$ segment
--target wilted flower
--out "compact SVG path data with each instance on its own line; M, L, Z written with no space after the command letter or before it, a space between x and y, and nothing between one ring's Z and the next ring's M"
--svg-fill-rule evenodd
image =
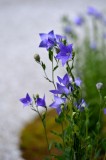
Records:
M103 86L103 83L100 82L96 84L96 88L99 90L101 90Z
M32 99L30 97L28 93L27 93L25 98L21 98L20 100L23 104L24 106L28 106L32 103Z
M61 98L57 96L54 95L54 101L50 106L51 108L55 108L58 114L59 114L63 111L62 110L61 106L64 105L65 101L66 103L66 98Z

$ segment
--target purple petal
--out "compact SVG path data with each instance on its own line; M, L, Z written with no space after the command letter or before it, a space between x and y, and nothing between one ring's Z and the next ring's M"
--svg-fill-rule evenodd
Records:
M44 39L46 40L41 41L41 42L39 46L40 47L47 47L48 40Z
M76 78L75 81L76 85L79 86L80 86L82 82L80 78Z
M58 75L57 77L59 82L62 83L63 83L63 81Z
M61 107L57 107L59 108L56 108L57 114L60 115L62 110L61 111Z
M106 108L104 108L104 113L106 116Z
M66 87L68 85L70 81L69 82L69 78L68 74L64 74L66 75L63 77L63 83Z
M50 90L51 93L55 94L59 94L60 92L57 90Z
M48 34L42 33L39 34L41 39L42 40L48 39Z
M37 98L36 104L37 102L37 106L40 106L45 107L46 106L45 99L45 95L42 100L42 98Z
M51 30L48 34L49 38L55 38L53 29L52 32Z
M21 98L20 101L25 105L23 106L27 106L28 105L27 100L26 98Z
M61 95L62 94L69 94L69 91L67 87L66 89L66 87L61 85L57 83L57 88Z
M25 98L21 98L20 101L24 104L22 105L27 106L31 104L32 100L29 95L28 93L27 93Z

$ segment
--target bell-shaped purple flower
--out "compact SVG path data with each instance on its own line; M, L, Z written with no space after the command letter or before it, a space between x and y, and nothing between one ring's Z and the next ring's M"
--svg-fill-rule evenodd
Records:
M68 24L65 28L64 26L64 32L67 34L69 34L73 32L73 30Z
M60 51L56 56L56 59L63 61L62 62L63 67L67 61L71 59L72 59L72 53L73 49L72 48L72 44L67 45L67 46L61 43L60 43L59 47Z
M104 108L103 111L106 116L106 108Z
M38 106L46 107L45 96L45 94L43 98L37 98L36 103L37 107Z
M68 86L70 82L68 74L65 74L63 78L63 79L58 76L57 75L58 80L60 83L61 85L61 83L66 86Z
M88 14L93 16L97 19L101 19L103 17L101 12L100 12L93 7L88 7L87 12Z
M75 24L81 26L84 22L84 18L81 16L77 16L79 17L75 17L74 22Z
M76 106L78 110L83 111L86 106L87 108L87 105L84 99L81 99L80 101L75 104L75 106Z
M58 83L57 84L57 90L50 90L50 92L52 92L54 94L62 94L69 95L67 94L71 93L71 89L69 87L69 89L65 86L63 86Z
M66 100L66 98L61 98L57 96L54 95L54 101L50 106L51 108L55 108L59 116L60 114L62 111L62 110L61 106L65 104Z
M32 104L32 100L29 95L28 93L27 93L25 98L21 98L20 100L23 104L24 106L28 106Z
M64 40L66 40L66 36L57 35L56 33L55 37L56 35L56 42L58 45Z
M98 49L97 48L97 43L96 42L92 42L90 45L90 48L94 50Z
M52 32L51 30L48 34L42 33L39 34L42 41L41 42L39 46L40 47L46 48L48 51L48 49L52 49L55 45L56 44L56 40L53 29Z
M82 82L80 78L78 77L79 78L75 78L75 84L79 87L80 87Z

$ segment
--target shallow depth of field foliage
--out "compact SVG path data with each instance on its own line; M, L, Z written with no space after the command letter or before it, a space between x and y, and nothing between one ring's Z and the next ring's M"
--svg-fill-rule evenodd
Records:
M48 66L42 61L42 54L34 56L35 61L40 65L44 73L44 76L48 82L52 84L54 88L50 88L49 92L53 95L53 100L51 100L51 104L47 104L47 98L44 92L42 97L38 94L31 96L27 93L25 97L20 99L24 106L30 106L32 110L38 113L39 119L42 126L38 127L38 118L33 123L28 125L26 130L23 131L21 146L21 148L23 151L24 158L32 160L44 158L44 156L46 160L55 160L53 159L62 160L106 160L106 92L106 74L105 70L106 62L106 28L106 20L103 14L99 11L92 7L88 7L87 13L83 16L81 15L77 16L74 20L70 20L67 16L63 17L63 24L64 36L55 34L53 30L46 34L44 33L40 33L41 41L39 47L44 48L46 51L45 55L51 63L52 68L51 73L51 77L48 77L46 70ZM63 71L65 71L63 77L56 75L56 71L60 66L63 67ZM48 117L49 112L47 108L51 108L56 111L57 115L51 112L49 118ZM42 107L43 109L43 113L38 109ZM40 144L44 141L43 145ZM33 128L35 130L32 132ZM38 131L43 130L40 132Z

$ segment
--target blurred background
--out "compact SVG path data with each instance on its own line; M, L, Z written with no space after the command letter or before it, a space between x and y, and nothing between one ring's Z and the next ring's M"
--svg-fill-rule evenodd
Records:
M46 62L44 50L38 47L40 42L39 33L47 33L52 30L61 35L62 31L61 16L67 15L72 18L78 13L86 13L86 8L89 6L93 6L102 11L105 12L106 8L106 0L80 0L82 1L74 0L75 1L69 0L64 1L62 0L0 0L0 160L22 160L21 155L19 148L19 137L20 131L24 126L25 123L30 121L36 114L28 108L23 108L22 104L19 101L20 98L24 97L27 92L31 95L34 93L39 93L42 97L46 92L46 97L50 96L48 91L50 87L46 81L43 77L43 73L40 67L35 62L33 57L35 53L39 53ZM48 70L48 74L50 74L49 69ZM49 103L49 97L48 100Z

